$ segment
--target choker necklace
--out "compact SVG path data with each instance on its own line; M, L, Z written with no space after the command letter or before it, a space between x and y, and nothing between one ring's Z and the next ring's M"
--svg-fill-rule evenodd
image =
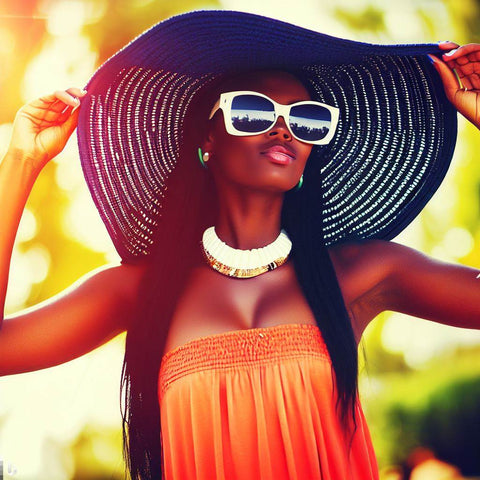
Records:
M203 235L202 242L203 252L206 259L210 266L215 270L225 275L240 278L251 278L272 270L284 264L288 257L291 250L292 244L289 238L284 230L282 230L276 240L270 244L260 248L248 250L243 250L232 248L219 239L216 233L214 225L206 229Z

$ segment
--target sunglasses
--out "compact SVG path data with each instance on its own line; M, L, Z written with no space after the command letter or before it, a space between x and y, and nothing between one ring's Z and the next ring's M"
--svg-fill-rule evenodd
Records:
M221 94L219 99L214 106L210 114L210 120L220 108L223 112L226 131L231 135L240 136L256 135L266 132L272 128L279 117L283 117L288 128L293 137L300 141L311 144L320 145L328 144L334 135L339 115L339 109L329 105L314 101L302 101L287 105L279 104L267 96L257 92L249 91L232 91Z

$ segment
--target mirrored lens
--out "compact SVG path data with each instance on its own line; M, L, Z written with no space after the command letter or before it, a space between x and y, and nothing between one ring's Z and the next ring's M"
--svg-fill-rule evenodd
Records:
M272 126L275 118L274 105L268 99L253 95L244 94L236 96L232 101L231 112L231 118L233 126L238 130L242 132L258 133L266 130Z
M290 127L295 135L299 138L308 141L317 141L323 139L328 133L331 127L332 122L331 113L328 109L320 105L310 104L305 104L292 107L290 113Z

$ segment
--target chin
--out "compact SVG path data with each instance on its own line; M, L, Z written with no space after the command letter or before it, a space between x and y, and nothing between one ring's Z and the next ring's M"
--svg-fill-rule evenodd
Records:
M274 182L266 182L262 185L258 185L258 188L261 189L277 193L284 193L290 190L296 186L298 182L295 182L293 185L291 181L285 181L281 182L278 181Z

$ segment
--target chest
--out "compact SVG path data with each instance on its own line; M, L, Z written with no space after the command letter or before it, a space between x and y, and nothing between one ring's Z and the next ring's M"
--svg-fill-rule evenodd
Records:
M165 353L191 340L210 335L230 331L297 323L316 325L315 318L304 296L291 263L287 263L273 271L248 279L231 278L214 271L207 266L202 266L193 270L178 301L169 326L165 349Z

